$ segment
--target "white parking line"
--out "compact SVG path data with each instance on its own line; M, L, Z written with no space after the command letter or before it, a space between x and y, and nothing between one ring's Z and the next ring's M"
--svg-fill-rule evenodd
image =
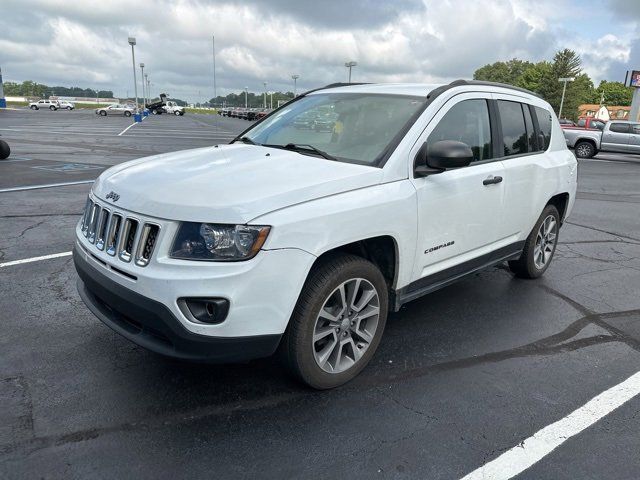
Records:
M72 255L72 251L67 251L69 252L65 252L54 254L30 258L18 260L2 263L0 263L0 268L29 263L56 258L65 257Z
M51 184L35 185L31 186L15 187L0 189L0 193L21 191L39 189L58 187L65 186L93 183L96 180L85 180L83 181L78 181L57 183Z
M626 380L600 394L576 410L557 422L544 428L500 456L465 476L462 480L504 480L509 479L521 473L542 459L570 438L578 434L631 399L640 394L640 372L637 372Z
M121 136L137 123L140 123L138 122L134 122L119 133L118 136Z

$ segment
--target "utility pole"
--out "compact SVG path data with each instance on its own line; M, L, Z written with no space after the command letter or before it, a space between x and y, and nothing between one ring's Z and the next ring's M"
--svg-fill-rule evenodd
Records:
M575 80L575 77L565 77L563 78L559 78L558 81L563 83L563 88L560 107L559 109L558 118L562 118L562 113L565 95L566 91L567 83Z
M246 109L248 105L247 98L248 92L248 88L246 85L244 89L245 97L245 109Z
M146 88L147 98L147 105L148 103L149 105L151 96L150 95L149 85L148 74L146 74L144 75L144 79L147 89Z
M297 79L301 76L297 74L295 74L290 77L294 80L294 86L293 97L295 98L297 95Z
M352 68L358 65L356 61L349 61L344 64L348 69L348 83L351 83L352 72Z
M270 94L270 109L273 109L273 93L275 92L271 91Z

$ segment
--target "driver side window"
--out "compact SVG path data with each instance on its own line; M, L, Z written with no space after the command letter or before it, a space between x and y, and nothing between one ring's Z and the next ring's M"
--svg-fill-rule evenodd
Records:
M444 140L452 140L462 142L468 145L473 153L473 161L481 161L493 158L493 153L488 106L485 99L471 99L459 102L448 111L428 137L427 141L428 145Z

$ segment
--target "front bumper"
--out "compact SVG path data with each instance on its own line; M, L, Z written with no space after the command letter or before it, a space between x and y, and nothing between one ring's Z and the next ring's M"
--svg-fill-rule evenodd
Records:
M77 285L80 296L89 309L104 323L115 331L131 341L147 349L163 355L192 361L223 362L243 361L272 355L277 348L281 338L280 334L250 336L244 337L217 337L197 334L187 330L168 308L161 303L139 294L110 279L91 264L84 254L75 247L73 255L74 261L79 277Z

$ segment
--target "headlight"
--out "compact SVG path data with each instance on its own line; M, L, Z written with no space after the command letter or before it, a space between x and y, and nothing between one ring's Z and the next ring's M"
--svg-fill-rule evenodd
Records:
M219 261L233 261L246 260L255 256L264 244L270 229L268 226L232 225L187 222L181 224L171 250L171 257L181 259Z

